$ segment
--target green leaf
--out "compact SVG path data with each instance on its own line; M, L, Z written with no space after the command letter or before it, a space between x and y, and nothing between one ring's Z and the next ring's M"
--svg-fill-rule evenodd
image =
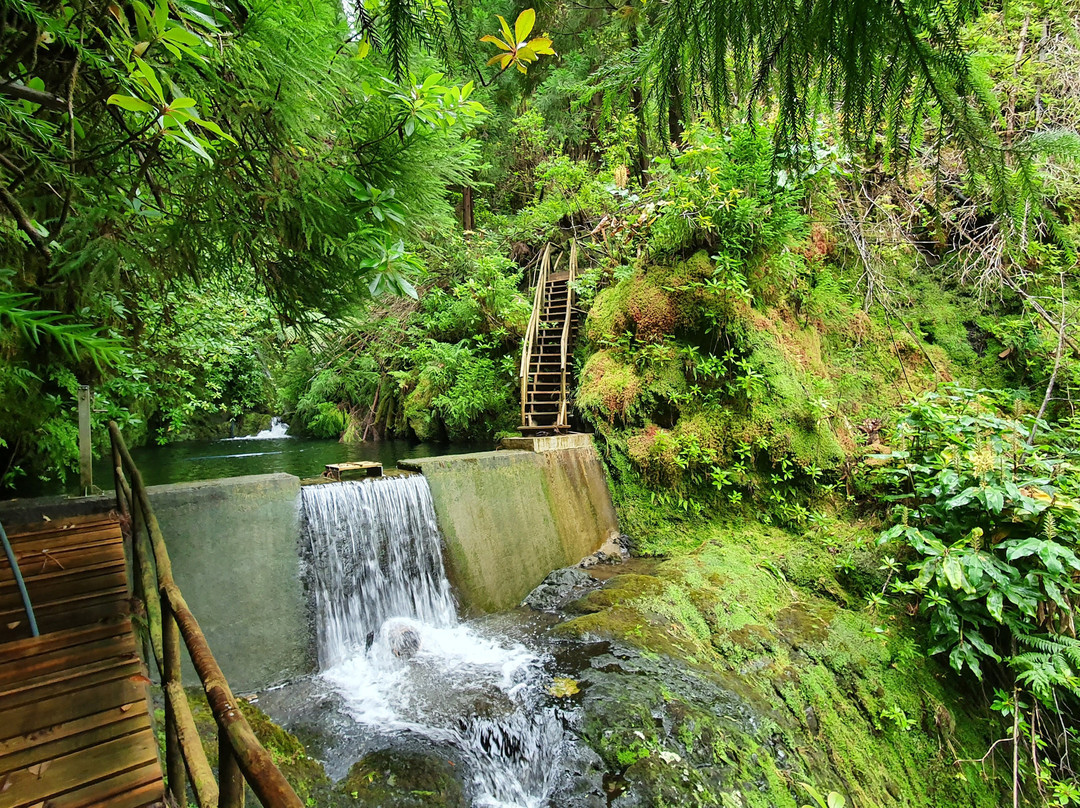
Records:
M960 559L954 554L950 554L945 557L943 565L943 571L947 580L954 590L965 590L970 588L964 573Z
M168 29L162 37L163 40L184 46L188 48L195 48L200 47L203 43L199 37L179 24Z
M500 22L506 43L516 46L517 42L514 37L509 25L501 15L496 15Z
M191 122L237 145L237 141L230 135L222 130L218 124L212 121L197 118L192 116Z
M992 589L987 597L987 608L990 614L997 622L1001 623L1003 619L1003 596L1001 591L997 589Z
M141 58L136 55L135 60L139 68L139 73L144 79L158 101L164 103L165 99L163 90L154 70Z
M155 107L141 99L130 96L125 96L117 94L113 94L107 100L107 104L115 105L127 110L134 112L143 112L154 111Z
M990 511L995 514L1000 514L1004 505L1004 496L1002 491L996 488L989 488L983 490L985 504Z

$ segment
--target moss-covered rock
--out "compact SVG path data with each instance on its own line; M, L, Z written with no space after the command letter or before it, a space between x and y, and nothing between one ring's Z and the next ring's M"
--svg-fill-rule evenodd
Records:
M437 755L395 750L381 750L367 755L350 769L349 774L338 786L338 790L354 800L354 804L374 808L467 808L468 804L455 768L451 762Z
M799 782L846 794L854 806L916 806L988 808L999 804L1000 784L991 772L956 760L980 757L995 737L992 725L952 675L916 649L904 614L871 612L849 591L828 547L816 536L797 537L780 530L755 526L710 524L696 527L696 550L659 563L650 574L621 574L570 606L569 618L554 629L559 636L611 643L611 652L590 659L588 668L575 674L581 685L585 740L603 758L612 806L799 806L807 802Z
M303 745L296 737L280 726L255 705L240 697L238 703L241 711L259 740L269 753L274 762L302 800L316 800L321 805L329 804L323 797L330 791L331 783L321 762L308 755ZM202 689L190 687L186 693L209 764L216 769L218 762L218 741L217 726Z

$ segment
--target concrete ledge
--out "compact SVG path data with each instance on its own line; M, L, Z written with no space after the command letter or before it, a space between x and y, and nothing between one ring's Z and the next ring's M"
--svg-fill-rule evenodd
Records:
M540 452L556 451L567 449L584 449L592 446L592 435L581 433L572 433L570 434L543 436L509 437L501 439L500 444L501 449Z

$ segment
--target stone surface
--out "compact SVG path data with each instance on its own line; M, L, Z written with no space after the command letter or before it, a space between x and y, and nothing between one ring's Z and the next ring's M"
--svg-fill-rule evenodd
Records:
M577 433L560 435L515 437L503 438L500 442L501 449L541 452L569 449L585 449L592 446L592 435Z
M467 801L455 767L446 758L433 753L429 754L396 750L381 750L367 755L354 765L339 788L359 805L374 808L467 808Z
M564 568L551 573L525 599L523 604L538 611L556 612L568 603L582 597L590 591L599 588L601 584L580 568Z
M593 552L619 531L605 475L594 447L537 452L507 450L402 461L401 467L422 472L430 484L438 521L446 543L444 557L451 582L466 613L492 612L515 606L553 570L572 565Z

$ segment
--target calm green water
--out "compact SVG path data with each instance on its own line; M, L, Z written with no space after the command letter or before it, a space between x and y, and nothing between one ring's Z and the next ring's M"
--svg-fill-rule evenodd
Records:
M163 446L146 446L131 451L147 485L153 485L278 472L284 472L304 478L322 475L325 464L361 460L381 462L387 469L394 468L399 460L494 449L493 442L444 444L385 441L356 444L342 444L332 440L316 440L300 438L240 439L175 443ZM112 472L107 457L94 462L94 483L104 489L112 489ZM76 474L65 492L58 483L44 484L35 494L79 493Z

